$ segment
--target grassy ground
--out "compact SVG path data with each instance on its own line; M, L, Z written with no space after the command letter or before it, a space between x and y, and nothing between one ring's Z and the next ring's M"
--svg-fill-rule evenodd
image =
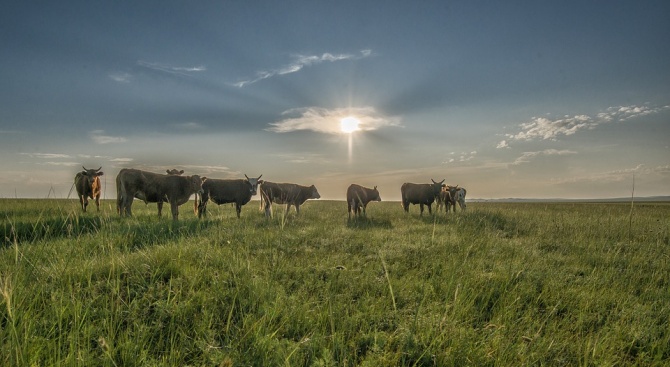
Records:
M276 209L274 219L266 220L254 202L244 207L239 221L230 205L210 205L208 218L199 222L192 213L192 203L182 206L178 224L169 217L157 218L155 205L134 204L134 218L117 218L113 201L105 201L101 212L81 213L73 200L0 200L0 366L80 365L85 366L279 366L383 366L543 365L560 366L663 366L670 358L670 204L534 204L470 203L466 213L419 217L417 207L404 214L399 203L371 203L367 219L347 221L345 202L309 201L299 216Z

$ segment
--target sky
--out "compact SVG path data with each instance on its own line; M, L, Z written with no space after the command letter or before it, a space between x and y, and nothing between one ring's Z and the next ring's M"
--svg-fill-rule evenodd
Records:
M670 195L670 1L332 1L69 1L14 1L4 5L0 17L0 169L0 198L75 198L71 190L75 174L83 168L102 168L103 198L116 198L115 177L124 166L162 173L169 168L185 169L186 173L222 179L260 176L269 181L316 185L323 199L344 199L348 185L378 186L382 200L399 200L402 182L431 183L431 179L467 188L468 198L597 198ZM341 129L343 119L353 123L350 133Z

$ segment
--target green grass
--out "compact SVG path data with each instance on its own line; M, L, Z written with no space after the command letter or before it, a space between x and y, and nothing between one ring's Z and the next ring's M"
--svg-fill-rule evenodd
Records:
M118 218L112 201L105 201L100 212L81 213L75 200L0 200L0 365L5 366L247 366L434 366L539 365L562 366L662 366L670 359L670 203L636 203L631 214L631 204L539 204L469 203L467 212L419 217L417 206L406 215L398 202L371 203L367 219L347 221L346 202L309 201L298 216L275 208L274 219L266 220L255 201L244 207L239 221L231 205L211 206L206 220L196 220L190 203L181 207L180 221L156 217L156 207L135 202L133 218Z

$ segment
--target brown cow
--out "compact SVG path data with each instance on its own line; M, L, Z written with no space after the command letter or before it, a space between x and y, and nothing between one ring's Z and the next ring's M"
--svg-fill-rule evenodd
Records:
M287 204L287 214L292 204L294 205L298 214L300 206L308 199L319 199L320 195L314 185L308 187L290 183L277 183L264 181L260 188L261 202L261 206L265 205L265 211L266 217L270 217L272 204L274 202L280 204Z
M83 171L77 173L74 179L74 183L83 212L86 212L88 204L88 199L90 198L94 200L98 211L99 211L101 188L99 176L103 175L105 173L101 172L100 173L101 167L97 169L86 169L82 165Z
M347 190L347 202L349 219L351 219L351 214L353 210L355 216L360 216L361 208L364 216L366 216L366 206L371 201L382 201L376 186L372 189L355 184L351 184Z
M202 185L203 193L199 204L196 196L195 210L199 218L206 213L206 208L209 198L218 205L229 203L234 203L236 209L237 217L240 219L241 207L249 202L252 196L257 194L258 185L264 183L260 179L262 175L257 178L249 178L245 173L245 179L233 179L229 180L215 179L208 178Z
M423 215L424 205L428 206L429 213L432 213L431 206L437 197L438 199L442 188L442 184L445 180L438 183L431 178L432 184L424 184L404 183L401 187L401 191L402 205L405 212L409 212L409 204L420 204L420 215Z
M169 200L164 194L160 201L156 185L151 185L148 183L162 177L167 177L167 175L133 169L123 168L116 177L117 195L117 210L120 216L129 216L133 214L131 208L134 197L142 200L145 204L152 203L157 203L158 207L158 216L162 216L162 209L163 203ZM181 170L172 169L165 172L169 175L180 175L185 172Z
M440 211L442 206L446 207L444 208L447 213L449 210L449 206L452 202L452 198L449 189L448 191L448 187L446 184L442 184L442 188L441 189L440 194L436 201L437 203L437 209L435 209L439 212Z

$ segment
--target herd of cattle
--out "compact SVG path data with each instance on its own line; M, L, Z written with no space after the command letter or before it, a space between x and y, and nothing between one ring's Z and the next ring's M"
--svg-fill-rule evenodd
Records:
M136 197L146 203L158 203L158 216L161 216L163 203L168 201L174 221L178 219L178 207L189 201L191 196L195 195L194 211L200 219L206 212L207 204L210 200L218 205L229 203L234 203L238 219L242 206L248 203L255 194L260 190L261 209L264 209L266 217L270 217L273 203L287 205L287 212L293 204L298 214L302 204L309 199L319 199L320 195L314 185L305 186L289 183L277 183L261 180L262 175L256 178L249 178L245 173L245 179L213 179L197 175L183 176L184 170L167 170L165 175L134 169L125 168L120 170L116 178L117 196L117 210L120 216L132 216L131 206ZM455 211L457 203L463 211L466 207L465 200L466 190L458 186L451 186L444 184L444 180L437 182L431 179L432 184L404 183L401 187L402 207L408 213L410 204L419 204L421 215L426 205L432 215L431 205L437 202L437 211L444 205L446 212ZM76 173L74 183L82 209L85 213L90 199L94 200L98 211L101 192L100 176L102 176L101 167L97 169L88 169L81 167L85 170ZM368 202L382 200L376 186L372 189L353 184L347 188L347 201L349 217L353 216L365 215Z

